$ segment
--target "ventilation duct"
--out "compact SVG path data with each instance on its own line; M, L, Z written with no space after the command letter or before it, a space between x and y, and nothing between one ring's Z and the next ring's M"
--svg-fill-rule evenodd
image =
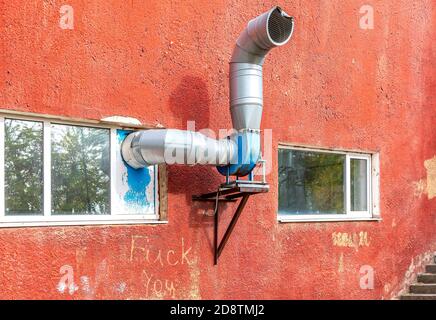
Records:
M279 7L275 7L250 21L239 37L235 46L230 63L230 110L235 133L225 139L215 140L197 132L172 129L154 129L134 132L127 136L122 145L122 156L127 163L134 168L141 168L146 166L164 163L169 164L189 164L216 165L220 174L227 175L244 176L250 173L255 166L260 157L260 128L263 105L263 95L262 66L268 52L273 48L286 44L292 36L294 25L293 19Z

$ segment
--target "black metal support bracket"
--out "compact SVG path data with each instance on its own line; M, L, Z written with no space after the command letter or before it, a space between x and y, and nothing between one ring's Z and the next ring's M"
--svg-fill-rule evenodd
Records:
M238 181L238 180L230 183L221 185L216 192L212 192L200 195L192 196L193 201L211 201L215 202L214 219L214 264L217 265L220 256L248 200L251 195L268 192L269 190L269 185L265 183L261 183L253 181L248 181L244 180ZM221 240L218 239L219 227L219 202L234 202L239 198L241 199L235 212Z

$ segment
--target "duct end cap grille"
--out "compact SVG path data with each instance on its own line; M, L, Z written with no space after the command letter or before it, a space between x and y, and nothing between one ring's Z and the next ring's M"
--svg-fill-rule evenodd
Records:
M288 42L292 35L294 27L294 18L290 16L279 7L276 7L271 11L267 21L267 27L268 35L275 46L280 46L285 44Z

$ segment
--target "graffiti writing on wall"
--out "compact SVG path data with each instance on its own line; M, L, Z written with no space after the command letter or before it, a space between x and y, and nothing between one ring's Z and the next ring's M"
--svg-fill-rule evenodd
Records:
M181 239L181 245L179 249L158 249L149 245L150 240L148 237L135 235L131 237L130 263L136 259L140 261L145 262L148 264L158 264L161 266L175 266L179 264L185 264L189 265L193 263L190 258L190 253L193 247L186 246L183 236Z
M130 249L125 256L124 267L130 269L131 280L113 281L111 276L107 261L103 259L96 267L94 275L91 277L85 274L76 274L75 271L81 269L80 262L84 260L86 254L81 250L76 253L76 267L69 264L61 266L59 270L59 281L56 286L57 291L62 294L72 296L78 294L90 299L94 299L99 289L107 290L108 286L113 293L136 299L153 299L176 298L177 289L183 281L168 270L172 268L188 268L189 280L189 286L183 290L179 290L182 297L184 294L194 298L198 297L198 274L196 267L197 260L192 253L192 247L186 244L185 239L181 237L178 245L167 247L159 247L148 236L132 235L130 241Z
M157 278L154 274L150 273L143 269L143 281L145 285L145 297L157 297L162 298L167 297L176 298L176 290L175 286L174 281L166 279Z
M333 232L332 235L333 246L344 247L350 247L354 248L363 247L367 247L371 244L368 237L368 233L365 231L364 231L357 232L351 233L343 232Z
M148 236L135 235L131 237L130 255L129 260L130 263L140 263L144 265L142 273L142 279L145 289L145 298L175 298L177 289L176 281L167 277L168 272L164 272L165 275L160 275L160 270L168 271L168 268L181 267L179 266L191 267L194 263L194 259L192 255L192 247L187 245L183 236L178 247L158 248L151 244L151 240Z

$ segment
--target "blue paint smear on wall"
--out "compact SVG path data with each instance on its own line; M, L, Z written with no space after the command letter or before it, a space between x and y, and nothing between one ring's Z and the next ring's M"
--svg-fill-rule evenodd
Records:
M136 169L132 168L123 161L122 165L124 165L127 170L127 182L128 190L124 196L124 200L128 206L129 205L144 207L151 206L153 202L150 203L147 198L146 192L147 186L151 183L151 178L150 173L148 168ZM127 135L133 131L129 130L123 130L117 129L117 139L119 147Z

